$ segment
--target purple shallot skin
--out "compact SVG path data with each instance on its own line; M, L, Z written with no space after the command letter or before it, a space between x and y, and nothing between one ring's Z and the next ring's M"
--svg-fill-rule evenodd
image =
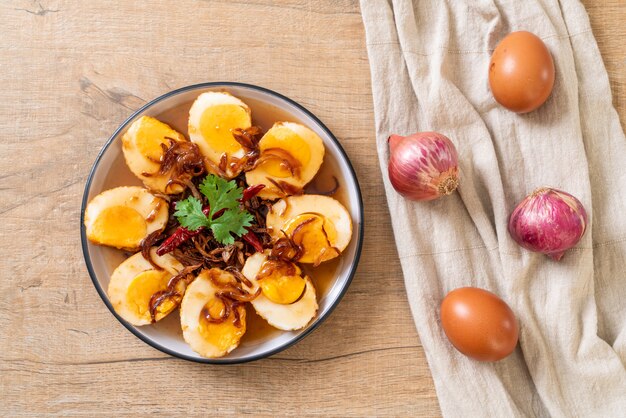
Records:
M545 254L557 261L561 259L566 251L576 245L585 233L588 220L586 212L580 201L569 193L555 189L545 187L536 190L517 205L510 217L508 228L513 239L521 246L529 250Z
M388 170L390 180L395 190L409 199L421 201L432 200L452 193L458 187L458 155L453 143L444 135L434 132L422 132L404 137L399 135L392 135L388 138L391 154Z

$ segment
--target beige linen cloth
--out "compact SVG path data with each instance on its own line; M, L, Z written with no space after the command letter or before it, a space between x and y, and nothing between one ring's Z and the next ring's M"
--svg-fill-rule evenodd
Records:
M379 158L410 306L432 372L443 414L450 417L491 416L626 417L626 141L612 101L608 78L584 8L578 1L430 0L361 0L372 77ZM439 305L446 292L461 286L476 286L496 292L512 307L520 323L520 342L513 355L497 363L481 363L468 359L453 349L440 327ZM391 133L404 134L429 130L439 131L451 138L459 151L461 183L457 193L433 202L420 203L404 200L392 189L387 174L388 149L386 139ZM493 48L509 31L529 30L543 39L555 60L556 80L551 97L539 110L521 116L508 111L495 102L488 87L488 65ZM571 193L580 199L590 215L590 225L582 240L558 262L518 247L507 233L507 217L522 198L539 186L552 186Z

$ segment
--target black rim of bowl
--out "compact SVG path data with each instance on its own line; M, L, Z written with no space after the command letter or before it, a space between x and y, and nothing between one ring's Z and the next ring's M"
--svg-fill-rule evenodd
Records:
M212 364L239 364L266 358L278 353L294 345L319 327L331 314L345 295L355 275L361 254L364 230L364 210L361 192L357 177L353 167L345 151L333 133L311 112L303 106L291 99L270 89L250 84L235 82L208 82L187 86L171 91L152 100L133 113L118 127L107 141L97 156L89 174L86 183L82 201L80 223L82 250L89 275L100 297L109 310L122 325L143 342L160 351L174 357L199 363ZM238 87L251 89L272 95L294 106L313 119L316 123L337 146L342 158L346 162L356 188L360 221L358 228L359 234L355 253L346 282L335 300L324 314L320 316L300 334L285 343L265 352L242 358L196 358L172 350L154 341L140 333L135 328L116 313L105 292L98 281L90 258L84 223L84 216L92 181L98 166L102 157L121 131L138 115L150 107L168 98L187 91L216 87Z

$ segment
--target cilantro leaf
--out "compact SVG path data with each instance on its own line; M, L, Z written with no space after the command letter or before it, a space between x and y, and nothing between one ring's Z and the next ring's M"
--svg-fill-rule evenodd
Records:
M234 243L234 238L232 234L239 236L243 235L247 232L245 228L251 226L253 220L253 216L245 210L238 209L236 210L227 210L219 217L211 222L211 229L216 240L226 245Z
M202 227L210 228L216 240L224 245L234 244L234 235L239 237L247 233L246 227L251 226L254 218L250 213L241 207L239 202L243 195L243 188L238 187L234 180L229 181L214 175L208 175L199 186L199 190L207 198L210 208L208 216L203 213L202 209L203 205L199 199L192 197L177 202L174 215L182 226L193 232ZM213 219L214 215L221 211L221 216Z
M213 175L208 175L199 186L201 193L206 196L209 202L210 210L209 219L212 219L214 214L223 209L234 209L239 207L239 199L241 199L243 194L243 188L238 188L235 181L228 181L220 177Z
M181 225L189 230L194 231L202 227L210 227L210 223L209 220L202 211L202 204L196 197L188 197L187 199L176 202L176 210L174 214Z

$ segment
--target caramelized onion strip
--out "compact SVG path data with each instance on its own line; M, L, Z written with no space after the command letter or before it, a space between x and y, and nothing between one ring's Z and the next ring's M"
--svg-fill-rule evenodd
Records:
M161 231L154 231L142 240L140 244L141 251L142 257L146 260L157 270L164 270L161 266L155 263L150 252L151 247L158 241L161 235Z
M268 161L276 161L280 166L289 171L292 176L296 177L300 177L300 173L301 163L287 151L280 148L269 148L264 150L263 150L260 156L256 161L253 167L254 168Z
M176 275L172 277L169 281L166 289L157 292L151 296L149 303L149 310L152 323L156 322L156 316L158 307L167 300L172 300L177 307L181 301L187 286L194 278L191 273L202 265L194 265L185 267ZM184 288L179 288L179 283L183 284Z
M263 132L261 128L257 126L252 126L245 129L237 128L233 129L232 134L235 140L244 148L248 150L258 150L258 144L263 136Z
M209 278L215 287L219 289L214 296L221 301L224 307L219 316L220 317L213 317L210 312L206 304L201 311L201 317L209 322L215 324L224 322L234 315L233 324L237 327L242 327L241 320L238 308L245 303L253 300L261 294L261 288L258 288L255 293L251 293L241 287L241 283L252 285L240 272L234 273L234 268L228 272L232 274L233 279L226 282L218 279L215 275L209 275ZM244 277L245 282L239 278Z
M284 196L299 195L303 194L303 190L300 188L284 181L280 180L276 180L267 176L266 179L276 187Z
M169 147L162 143L163 154L159 162L160 166L158 171L154 173L141 173L145 176L149 177L157 174L161 175L165 175L169 174L172 184L180 184L184 186L186 181L205 172L203 159L197 145L189 141L177 141L171 137L166 137L169 141Z

